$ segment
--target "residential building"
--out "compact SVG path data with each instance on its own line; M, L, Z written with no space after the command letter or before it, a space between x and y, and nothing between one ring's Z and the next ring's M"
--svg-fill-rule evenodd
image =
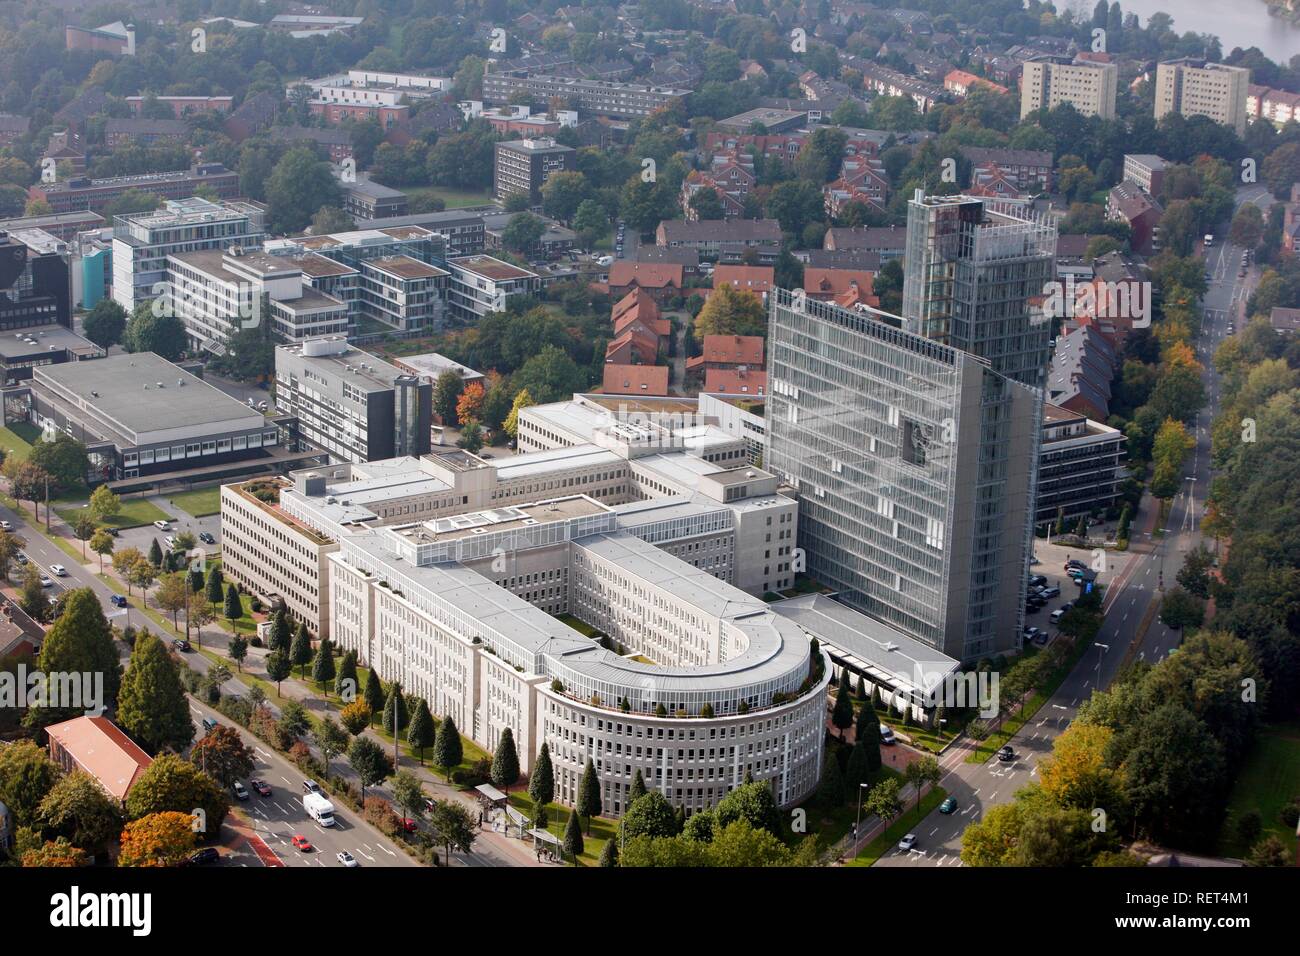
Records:
M701 392L709 393L747 395L760 398L765 394L767 385L767 373L760 369L742 368L706 368Z
M824 237L823 244L824 250L842 253L846 252L875 254L878 262L885 262L903 256L906 240L906 230L892 226L885 227L830 227Z
M724 285L729 286L734 290L751 292L761 300L765 302L768 292L773 288L775 281L774 267L769 266L720 265L715 268L712 277L712 287L714 291Z
M146 105L164 105L171 109L175 119L183 119L187 114L202 113L227 114L233 109L233 97L226 95L198 95L194 96L180 95L137 95L124 97L135 116L142 116Z
M93 778L119 808L124 808L130 791L152 763L152 758L122 730L105 716L82 716L56 723L45 728L48 739L50 759L68 775L79 770Z
M1028 61L1024 64L1021 85L1020 115L1022 119L1040 109L1050 110L1068 102L1083 116L1097 116L1103 119L1114 119L1118 80L1118 66L1108 62L1093 62L1077 57L1072 60L1061 58L1047 58Z
M974 88L982 88L997 94L1004 95L1010 92L1008 88L982 77L963 70L953 69L945 74L943 80L944 89L962 98L966 97Z
M967 146L960 149L961 154L974 165L990 163L995 164L1013 180L1020 191L1028 193L1050 192L1053 184L1053 154L1049 151L1021 150Z
M1134 183L1151 196L1156 197L1160 196L1163 190L1164 175L1168 165L1161 157L1150 154L1124 154L1123 181Z
M765 466L793 485L800 498L799 540L809 575L863 613L958 660L969 661L1019 648L1027 563L1029 555L1042 400L1042 393L994 370L986 358L905 330L902 318L847 309L806 299L801 310L783 289L770 295Z
M656 229L656 245L662 247L692 249L699 253L701 259L725 263L739 263L743 261L747 251L752 250L760 265L773 265L779 256L782 237L779 223L775 219L688 222L680 220L663 220Z
M1276 333L1286 336L1291 336L1300 330L1300 309L1280 307L1271 308L1270 317L1270 324Z
M68 51L84 51L108 54L114 56L135 55L135 34L134 25L125 24L120 20L96 28L87 28L71 25L65 25L65 46Z
M1131 228L1130 243L1132 250L1140 255L1151 255L1160 248L1160 221L1163 215L1163 210L1159 203L1137 183L1127 180L1111 188L1107 195L1106 220L1126 222Z
M660 306L666 306L669 302L682 296L685 284L682 266L677 264L618 260L610 267L608 283L609 293L612 299L620 300L637 289L649 296Z
M388 187L373 181L367 176L357 176L356 181L340 183L344 196L344 211L356 220L370 220L385 219L405 215L409 205L408 196L402 191Z
M182 144L188 139L190 132L188 124L181 119L109 118L105 121L104 134L105 145L114 149L128 145L149 146L161 143Z
M347 343L343 336L330 336L275 348L277 407L297 417L300 437L328 453L333 461L360 462L403 456L417 456L429 453L432 417L432 385Z
M1172 111L1187 117L1201 115L1233 128L1239 137L1244 135L1247 119L1246 103L1251 74L1249 69L1189 57L1159 63L1157 67L1153 116L1158 120Z
M496 142L494 154L494 196L503 201L513 195L527 195L531 207L541 204L541 188L553 173L576 170L576 151L549 138L509 140Z
M602 392L606 394L664 396L668 395L669 366L646 364L618 364L607 362L603 368Z
M1112 381L1120 366L1118 353L1108 339L1095 328L1083 325L1058 336L1046 388L1046 400L1071 412L1082 414L1097 422L1104 422L1109 416L1109 404L1112 394Z
M770 108L757 108L718 121L716 125L725 129L751 135L756 124L761 125L766 134L778 134L800 129L808 124L808 115L806 110L789 110Z

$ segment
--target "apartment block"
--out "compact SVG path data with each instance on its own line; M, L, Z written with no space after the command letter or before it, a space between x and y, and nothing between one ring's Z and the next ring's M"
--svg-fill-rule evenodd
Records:
M93 179L80 177L53 183L38 183L28 188L28 198L47 201L55 214L88 210L99 213L124 193L131 190L155 194L165 200L178 200L193 197L201 187L206 187L217 195L219 200L235 199L239 195L238 174L218 163L198 164L188 170Z
M1022 119L1038 109L1050 110L1068 102L1083 116L1097 116L1103 119L1114 119L1118 79L1118 67L1113 63L1088 62L1077 58L1068 62L1061 58L1048 58L1028 61L1024 64L1021 82L1021 104L1020 115Z
M549 138L500 141L495 144L494 163L494 196L503 201L512 195L525 195L533 206L541 204L541 188L550 176L558 172L572 171L576 169L576 151Z
M1247 119L1247 99L1251 73L1249 69L1192 58L1184 58L1160 63L1157 67L1153 116L1158 120L1170 112L1179 113L1185 117L1204 116L1234 129L1239 136L1244 135Z
M448 292L448 304L453 316L462 321L475 321L490 312L504 310L510 296L533 294L541 290L541 276L488 255L473 255L447 259L446 264L451 274L451 281Z
M691 90L612 81L548 75L530 74L524 71L509 72L486 72L483 78L483 102L502 104L521 94L528 96L536 103L548 103L553 97L568 101L571 107L583 112L619 119L629 119L647 116L689 95Z

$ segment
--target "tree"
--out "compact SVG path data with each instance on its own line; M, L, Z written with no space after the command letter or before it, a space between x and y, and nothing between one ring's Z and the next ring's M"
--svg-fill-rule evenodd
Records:
M844 740L844 731L854 723L854 711L847 672L842 672L840 683L836 693L836 698L832 716L832 724L840 730L840 739Z
M180 750L189 745L195 736L187 699L179 677L177 666L157 637L145 632L137 636L131 657L131 664L123 678L118 704L117 721L145 750L156 753L165 748Z
M1257 867L1282 867L1290 865L1289 854L1279 838L1273 834L1256 843L1252 849L1248 860L1250 866Z
M40 575L35 566L30 564L25 568L20 602L20 606L25 613L36 621L43 621L48 615L49 606L45 597L44 589L40 581Z
M430 825L445 851L444 857L448 859L454 849L464 853L470 853L476 836L476 821L466 807L457 800L436 800L430 816Z
M148 556L149 562L156 568L162 567L164 558L164 554L158 540L152 538Z
M589 251L595 244L609 229L609 220L605 208L595 199L584 199L577 208L572 221L572 227L577 233L583 248Z
M725 209L718 193L714 188L699 188L691 197L689 201L689 208L694 214L696 219L702 221L717 221L725 218Z
M554 773L548 743L543 742L541 747L530 778L528 789L528 793L535 803L548 804L554 800Z
M201 809L205 835L214 836L220 832L222 822L229 809L230 802L217 782L194 765L174 753L162 753L142 772L128 794L126 804L127 817L136 819L156 813L177 812L185 815L188 823L194 810Z
M230 640L228 646L228 655L232 660L236 662L239 672L242 673L242 663L246 658L249 646L247 639L239 635L235 635Z
M435 383L433 391L433 410L444 424L454 426L460 424L456 412L461 393L464 389L464 381L461 375L453 370L447 370L440 374Z
M348 650L344 654L339 665L338 673L335 679L335 689L341 700L347 705L357 700L357 692L359 688L357 664L357 654L355 650Z
M205 586L205 596L210 605L214 606L224 603L224 583L220 565L214 563L208 570Z
M318 159L314 152L306 148L294 148L287 151L276 164L265 184L268 226L270 231L283 233L298 232L307 225L315 211L324 206L341 206L341 189L327 162Z
M328 638L321 638L313 663L313 680L322 687L328 697L330 685L335 676L336 671L331 643Z
M276 650L267 655L265 663L268 678L276 683L278 697L280 694L280 683L291 674L292 664L289 656L283 651Z
M518 757L511 728L507 727L502 730L497 748L494 753L491 770L491 780L494 785L506 791L517 782L520 772Z
M120 832L122 825L122 812L96 780L80 770L76 770L59 778L40 804L37 815L43 827L53 830L77 847L93 852L103 847Z
M390 687L383 710L382 724L384 729L392 733L395 738L399 736L401 730L407 726L409 719L409 714L400 682L394 682Z
M122 342L124 348L131 353L152 352L169 361L178 361L188 348L188 336L183 321L177 316L163 309L156 314L152 303L145 303L135 309L127 325Z
M283 651L286 655L290 655L294 630L286 608L281 602L276 607L272 615L271 627L268 642L269 649Z
M581 816L586 818L586 833L590 835L592 817L600 815L602 811L600 782L590 756L586 762L583 773L579 783L576 813Z
M756 828L765 830L777 836L782 834L781 815L770 784L765 781L756 781L742 784L723 797L714 810L715 829L723 829L736 820L743 819Z
M28 462L45 472L49 477L52 487L60 491L70 491L84 486L89 465L86 448L83 443L60 431L53 440L38 438L33 444L28 456Z
M867 701L859 711L855 731L856 745L862 747L866 758L868 775L878 770L881 766L879 718L871 704Z
M514 380L540 403L557 401L570 397L574 392L584 390L588 381L586 374L565 351L554 345L547 345L527 360L515 375Z
M845 797L842 773L839 766L838 760L831 756L826 759L817 793L817 801L822 808L828 811L834 810L844 803Z
M695 334L701 339L707 335L764 335L766 331L766 314L761 301L754 293L748 290L739 290L724 284L711 294L695 320Z
M12 565L21 551L26 545L25 539L14 533L0 530L0 576L3 580L8 581Z
M563 850L572 857L576 867L577 858L584 850L583 836L579 820L580 811L576 810L570 812L563 839Z
M638 799L643 796L648 792L646 787L640 770L638 769L635 773L628 795L628 805L629 807Z
M107 349L121 341L126 327L127 314L124 308L116 302L106 298L97 303L83 321L83 335L102 348Z
M74 846L65 837L60 837L53 841L45 841L41 846L23 850L20 845L15 847L15 854L21 850L20 865L25 868L74 867L90 866L90 858L84 850Z
M359 736L352 740L348 752L349 761L361 780L362 786L362 799L364 800L366 786L377 785L394 772L391 760L379 745L367 737Z
M248 777L252 772L254 764L253 754L244 744L238 732L225 725L220 724L207 732L192 748L190 761L223 786L228 787L237 779Z
M610 838L605 844L601 852L598 865L602 868L613 868L619 866L616 841Z
M142 596L147 606L147 591L156 578L158 570L157 566L147 559L141 557L131 565L127 572L128 581L133 585L140 588L142 592Z
M856 794L861 784L866 781L870 772L868 766L865 746L858 740L851 748L844 774L845 790L847 794Z
M384 715L387 699L382 683L376 670L372 668L368 673L364 694L364 700L373 715L377 714Z
M392 786L394 800L402 809L406 818L417 819L422 817L425 811L423 788L420 779L412 772L408 770L402 770L395 775Z
M312 235L325 235L353 230L356 226L354 218L338 206L322 205L311 218L310 227Z
M340 719L344 727L351 735L355 736L361 733L370 725L372 718L372 713L364 700L356 700L343 708L340 714Z
M527 389L523 388L518 391L514 398L510 412L502 427L512 439L517 438L518 420L519 411L535 403Z
M463 422L460 438L457 441L457 446L467 451L471 454L477 454L482 448L484 444L484 433L478 422L474 421Z
M665 796L657 790L648 792L630 803L623 816L621 823L622 839L629 841L638 836L661 837L672 837L678 833L675 811Z
M502 231L501 238L502 245L509 251L525 255L539 242L545 230L545 224L539 217L527 212L514 214Z
M312 733L315 741L322 754L327 777L329 773L329 765L332 757L345 752L349 744L349 733L334 720L332 716L326 715Z
M311 729L311 723L305 707L299 700L289 700L281 706L279 719L277 723L278 730L284 739L290 742L297 741L306 735Z
M33 462L10 457L3 462L3 475L9 479L11 492L18 501L30 501L33 506L33 514L36 515L38 503L42 500L45 493L46 483L49 479L48 474Z
M568 223L575 215L582 202L591 196L591 188L582 172L552 172L547 178L541 189L543 211L549 217Z
M797 179L780 183L772 191L767 202L767 211L770 216L778 220L783 231L800 237L808 225L823 222L825 217L823 196L821 186L805 179Z
M167 811L145 815L128 823L121 833L121 845L118 861L120 867L167 867L183 865L193 852L196 844L196 834L193 829L193 818L190 813L178 811Z
M40 669L44 675L71 674L102 675L104 700L98 702L87 700L62 701L56 687L49 684L50 676L46 677L46 702L38 708L39 716L34 722L38 726L45 726L55 721L69 719L100 703L109 707L116 701L121 706L122 670L110 626L103 612L99 599L90 588L79 588L68 592L63 601L63 611L46 634L39 656Z
M113 536L101 528L92 534L89 541L90 550L99 556L101 573L104 569L104 557L113 553L115 543Z
M178 615L180 611L188 606L189 594L188 584L183 574L177 573L171 573L163 576L155 593L155 601L160 609L173 614L173 626L179 631Z
M436 743L435 728L433 719L427 704L423 698L418 698L416 703L415 710L408 728L408 744L418 751L419 759L423 765L423 751Z
M311 663L313 657L310 637L303 622L299 622L296 629L290 651L290 659L292 664L300 667L300 677L305 679L306 665Z
M225 595L223 612L225 617L231 621L235 621L243 616L243 609L238 590L234 582L230 582L227 586Z
M450 781L450 773L463 759L463 746L458 729L452 717L448 713L439 724L434 745L433 763L442 770L445 780Z
M931 756L926 756L908 763L904 771L903 778L905 782L913 787L916 795L916 808L919 819L922 789L927 784L936 785L941 777L941 771L936 759Z
M1160 618L1165 625L1173 629L1178 630L1188 627L1199 627L1204 619L1205 606L1203 601L1179 587L1174 587L1163 597L1160 610Z
M900 796L901 784L899 780L892 777L881 781L871 788L863 802L863 808L871 815L877 816L887 825L902 812L902 804Z
M39 821L39 808L59 780L59 771L45 750L31 740L19 740L0 749L0 801L6 805L18 826L29 826Z
M1213 556L1201 542L1197 547L1186 554L1182 568L1177 573L1177 583L1189 593L1204 600L1210 596L1210 579L1209 572L1213 564Z

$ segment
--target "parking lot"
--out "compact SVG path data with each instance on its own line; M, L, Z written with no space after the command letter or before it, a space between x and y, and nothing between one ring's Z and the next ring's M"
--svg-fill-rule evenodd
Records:
M1038 562L1030 566L1030 574L1046 577L1046 587L1059 589L1059 593L1049 598L1034 610L1026 609L1025 626L1038 628L1046 637L1037 637L1035 643L1041 647L1050 642L1058 632L1056 622L1052 622L1052 615L1078 599L1081 589L1069 576L1065 568L1066 562L1071 560L1082 561L1087 567L1096 560L1093 551L1047 543L1036 539L1034 543L1034 556ZM1104 551L1096 580L1104 588L1123 571L1132 556L1126 552Z

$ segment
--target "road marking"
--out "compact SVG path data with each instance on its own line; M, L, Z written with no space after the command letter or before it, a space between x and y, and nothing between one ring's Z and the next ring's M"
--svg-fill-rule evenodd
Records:
M972 796L978 796L980 792L980 788L976 788L973 792Z
M938 831L939 827L937 826L931 830L929 836L933 836Z
M992 801L996 799L998 791L994 791L991 795L989 799Z
M371 856L367 854L358 848L357 852L371 862L375 862L376 858Z

